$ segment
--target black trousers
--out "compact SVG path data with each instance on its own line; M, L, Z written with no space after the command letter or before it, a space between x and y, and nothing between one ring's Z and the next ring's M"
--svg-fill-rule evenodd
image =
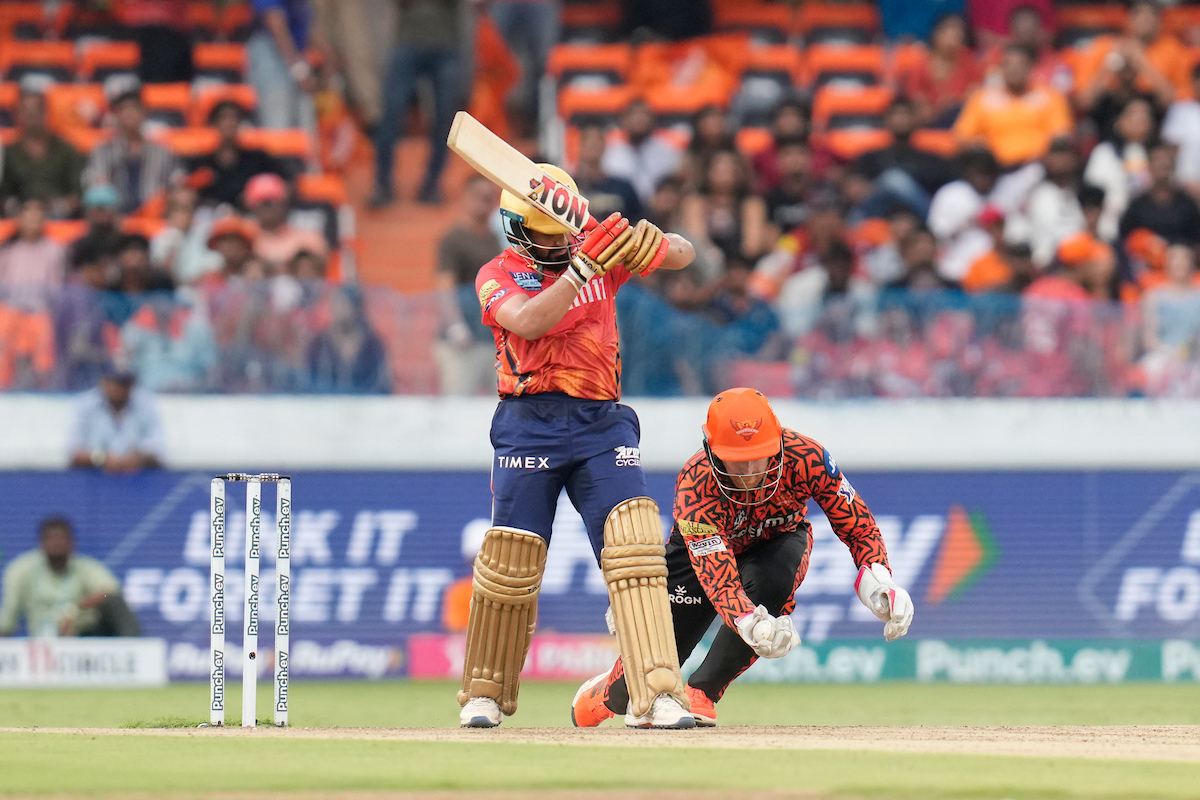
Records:
M114 593L106 597L96 608L99 613L99 618L93 626L79 631L78 636L106 636L135 637L140 634L140 626L134 613L120 594Z
M807 568L810 535L807 530L783 534L755 545L737 556L738 571L745 591L752 603L764 605L773 616L785 610L791 611L794 592ZM668 585L677 650L681 665L686 660L707 631L717 612L708 599L692 566L687 548L681 536L675 533L667 545ZM707 655L686 683L702 691L714 702L719 700L729 685L757 659L757 655L731 627L722 624ZM623 677L611 684L606 705L616 713L624 713L628 703L628 691Z

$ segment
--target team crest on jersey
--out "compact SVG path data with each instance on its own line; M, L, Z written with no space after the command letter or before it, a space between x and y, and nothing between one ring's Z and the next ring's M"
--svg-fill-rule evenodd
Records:
M531 272L513 272L509 273L516 284L522 289L528 292L536 292L541 291L542 287L540 280L537 275Z
M730 420L730 423L737 435L748 441L756 434L758 433L762 423L762 418L752 421L746 420L740 421Z

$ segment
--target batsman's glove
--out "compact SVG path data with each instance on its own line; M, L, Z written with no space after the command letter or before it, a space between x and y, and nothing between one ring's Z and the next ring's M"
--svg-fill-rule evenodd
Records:
M670 244L662 230L648 221L644 219L637 223L624 260L629 272L636 275L648 275L659 267L667 254Z
M609 269L623 261L622 255L633 236L633 232L627 219L618 212L615 212L588 233L571 262L565 275L577 288L581 288L592 276L605 274Z

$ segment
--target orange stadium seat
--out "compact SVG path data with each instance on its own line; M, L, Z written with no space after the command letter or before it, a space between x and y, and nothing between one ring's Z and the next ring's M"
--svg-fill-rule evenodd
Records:
M13 39L38 40L59 30L71 4L64 3L60 5L57 13L48 12L47 4L38 0L22 1L0 2L0 39Z
M311 222L322 230L330 246L331 257L326 276L333 280L342 280L340 249L352 246L354 235L352 222L348 215L348 193L343 179L339 175L325 174L301 174L296 179L294 210L300 214L311 214L315 217Z
M0 43L0 71L8 81L19 81L27 75L44 75L56 81L69 81L74 78L76 60L74 43L66 41L36 41L32 42L9 40Z
M770 148L773 143L773 137L770 130L764 127L741 127L735 135L735 147L745 156L751 158Z
M218 36L221 25L220 16L215 3L198 0L193 0L187 4L187 20L189 32L194 41L210 41Z
M211 43L197 42L193 48L193 60L196 78L217 80L227 83L239 84L244 82L247 74L247 57L245 45L237 43Z
M884 49L876 45L847 46L829 45L817 45L806 49L804 61L805 82L815 91L827 85L842 87L865 87L881 85L884 81L885 67Z
M202 88L198 91L191 108L190 121L192 125L206 125L212 110L220 101L229 100L239 105L253 118L257 105L257 98L254 88L247 84L234 84L222 86L210 86Z
M1124 28L1127 12L1122 5L1081 5L1064 7L1057 10L1058 24L1057 44L1061 47L1083 47L1099 36L1119 32Z
M95 83L58 83L48 88L45 95L48 121L51 128L59 132L74 128L96 128L102 123L107 104L102 85Z
M252 29L253 21L253 14L249 4L245 2L224 3L219 14L218 32L224 40L244 42Z
M897 84L901 83L916 70L923 66L929 55L924 45L918 42L906 42L892 46L887 55L887 76L890 81Z
M63 244L74 242L87 232L88 223L84 220L50 220L45 223L45 230L47 237Z
M893 97L893 92L885 87L870 87L858 90L847 90L832 86L826 86L817 91L814 97L812 118L814 127L817 131L854 129L874 129L880 127L883 113Z
M599 43L609 41L621 18L620 4L614 0L585 0L581 2L565 2L561 8L562 41L569 43Z
M645 99L658 118L658 124L665 127L690 123L697 112L709 106L727 107L730 98L723 85L703 85L676 89L668 87L662 87L648 94Z
M6 147L12 145L16 140L20 132L14 127L4 127L0 129L0 144Z
M19 94L19 84L11 82L0 83L0 127L10 127L15 125L15 111Z
M160 218L136 216L129 216L122 221L120 227L121 232L128 234L137 234L143 236L147 239L152 239L166 227L166 221Z
M140 58L140 48L136 42L94 42L86 47L79 61L78 76L81 80L91 82L102 82L110 76L118 74L137 74Z
M284 164L285 170L290 174L298 174L304 171L309 163L315 159L316 153L313 141L308 132L302 129L281 129L277 130L256 128L242 130L239 134L239 142L245 147L262 150Z
M881 28L879 11L873 3L843 3L807 2L801 4L797 22L799 31L807 45L825 44L862 45L874 42Z
M887 131L882 129L864 128L851 128L839 130L833 130L823 133L814 134L835 156L845 161L851 160L867 152L885 147L892 142L892 135Z
M556 45L551 51L546 66L546 73L554 78L559 87L570 86L581 89L594 88L605 88L626 83L629 77L633 56L631 47L625 43L611 44L581 45L565 44Z
M558 97L558 115L570 125L577 126L591 123L605 125L613 124L635 97L635 92L631 87L621 86L599 91L585 91L567 87L560 91Z
M948 129L920 129L913 132L911 141L914 148L947 157L952 157L959 151L959 142L953 131Z
M172 127L180 127L187 124L192 104L192 89L189 83L171 83L169 84L145 84L142 88L142 100L149 121Z
M88 155L100 144L111 136L111 132L106 129L77 126L61 130L61 137L83 155Z
M780 3L757 2L750 0L746 2L726 3L718 4L714 9L714 28L719 31L748 33L755 44L784 44L795 31L795 17L790 6Z
M204 155L215 150L219 142L219 135L215 128L205 127L177 127L173 128L162 128L155 130L150 133L151 138L169 149L181 158L187 158Z
M757 126L767 124L771 111L780 100L791 92L800 81L802 74L802 63L799 51L790 45L766 45L759 47L751 47L746 51L739 86L732 102L733 108L743 125Z

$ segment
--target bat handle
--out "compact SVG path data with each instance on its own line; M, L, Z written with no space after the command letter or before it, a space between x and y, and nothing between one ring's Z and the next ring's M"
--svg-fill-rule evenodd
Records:
M587 220L582 228L582 232L586 233L591 231L599 225L599 221L593 216L590 213Z

